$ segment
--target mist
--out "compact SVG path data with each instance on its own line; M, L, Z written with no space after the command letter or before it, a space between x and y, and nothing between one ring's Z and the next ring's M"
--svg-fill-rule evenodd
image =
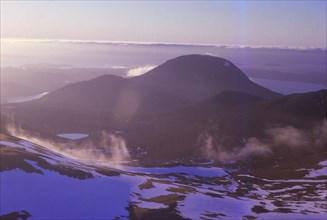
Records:
M199 143L201 147L202 155L207 158L216 160L220 162L226 162L234 160L239 160L255 156L262 157L267 157L276 155L279 152L287 152L293 154L304 152L314 152L326 148L327 138L327 120L326 119L316 124L310 129L301 129L290 126L279 127L277 126L272 126L265 130L265 138L249 137L243 145L228 147L219 144L219 140L216 139L211 135L205 132L199 136Z
M90 140L80 141L56 141L45 138L39 137L28 132L18 127L9 124L6 128L10 135L23 139L44 147L58 153L68 157L84 161L93 163L114 164L128 163L131 158L124 139L122 137L118 136L105 132L101 132L99 139L96 144Z

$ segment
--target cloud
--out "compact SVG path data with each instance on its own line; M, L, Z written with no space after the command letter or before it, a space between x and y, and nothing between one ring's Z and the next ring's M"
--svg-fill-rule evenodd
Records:
M265 49L298 50L321 50L325 51L327 48L325 47L292 47L281 45L277 46L263 45L244 45L222 44L211 44L195 43L161 42L150 42L128 41L113 41L89 40L67 39L33 39L11 38L2 38L0 42L23 42L46 43L60 43L83 44L95 44L118 45L122 45L129 46L127 45L154 46L160 46L183 47L212 47L216 48L237 49Z
M272 147L276 148L281 147L287 147L293 149L307 149L309 148L314 149L318 147L326 146L327 138L327 120L325 119L320 123L313 126L311 130L298 129L294 127L290 126L282 127L269 128L266 132L269 136L269 140L271 143Z
M133 77L141 75L155 68L157 66L153 65L147 65L145 66L139 67L131 69L127 72L127 76L129 77Z
M259 156L263 157L272 155L277 152L305 152L309 151L313 152L316 150L325 148L327 141L327 122L325 118L323 121L317 124L310 129L299 129L292 126L277 127L273 127L265 130L266 138L260 139L256 137L249 137L243 145L237 146L226 147L219 143L222 137L215 137L205 132L200 135L199 142L203 156L209 159L214 159L221 162L246 158L250 156Z
M125 141L122 137L111 134L106 132L102 132L98 138L98 140L96 143L92 141L87 139L81 142L69 141L56 141L30 134L30 133L20 128L15 127L7 124L6 129L12 136L20 138L49 149L64 156L85 161L89 162L112 163L118 164L124 162L130 162L130 155L126 145Z
M126 69L129 67L121 65L117 65L115 66L110 66L110 68L115 69Z
M240 159L245 158L251 156L264 156L271 155L272 152L269 146L263 143L256 138L252 137L248 139L244 146L240 146L231 148L227 148L220 144L214 141L213 136L206 134L201 137L203 143L201 150L204 156L209 159L213 159L218 161L223 162Z
M218 55L213 53L207 52L203 54L206 54L204 55L214 56L218 56Z

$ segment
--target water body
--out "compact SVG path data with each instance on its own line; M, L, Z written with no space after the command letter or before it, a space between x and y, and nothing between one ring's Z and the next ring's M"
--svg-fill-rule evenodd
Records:
M267 79L254 78L250 78L252 81L260 85L282 94L286 95L294 93L302 93L306 92L322 90L323 89L327 89L327 87L322 85L317 84L300 82L288 81L277 80Z
M72 140L76 140L85 138L89 136L88 134L76 133L68 133L64 134L59 134L56 136Z
M29 101L40 99L42 97L48 94L48 92L44 92L39 94L28 96L21 96L10 98L9 98L6 100L4 100L4 103L17 103Z

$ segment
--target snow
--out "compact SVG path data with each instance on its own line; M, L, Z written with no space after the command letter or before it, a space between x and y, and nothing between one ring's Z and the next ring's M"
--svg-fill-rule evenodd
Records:
M319 165L322 166L327 166L327 160L326 160L319 162Z
M154 187L152 188L140 190L135 190L136 192L142 194L142 198L149 199L153 198L158 196L171 194L171 192L169 192L166 190L172 186L168 184L163 184L155 182L152 182L152 183Z
M185 166L165 167L159 167L151 168L143 167L139 167L123 166L122 168L125 170L132 172L140 173L153 174L183 174L202 177L210 177L208 178L215 177L220 177L228 175L224 170L224 169L216 167L195 167Z
M269 196L269 192L267 190L263 190L260 186L256 185L254 185L255 190L253 190L252 189L251 194L258 196L256 197L265 198L268 196Z
M239 199L237 198L226 196L222 198L208 196L208 195L196 193L186 195L185 200L178 202L178 210L184 218L195 219L216 219L216 217L211 218L203 214L223 214L222 219L244 219L243 216L254 216L258 219L325 219L326 215L325 211L321 211L325 208L325 201L305 201L301 202L295 201L287 201L287 205L284 207L290 209L295 213L287 213L273 212L257 214L251 210L255 205L261 206L268 210L272 211L275 209L280 208L273 205L274 200L262 200L246 198ZM302 210L310 210L310 215L303 215ZM264 201L264 204L260 203Z
M305 215L298 213L287 213L285 216L285 213L282 213L275 212L271 213L267 213L261 214L258 219L272 219L270 220L277 219L288 219L307 220L322 220L326 219L326 213L320 212L322 213L310 213L309 215Z
M319 169L307 169L301 168L303 169L299 169L296 171L308 171L308 174L304 177L307 178L314 178L322 176L327 176L327 160L323 160L325 161L322 161L318 163L318 164L323 167Z
M164 204L152 202L143 201L139 201L136 203L139 208L153 209L157 209L166 208L169 206L164 205Z
M314 178L322 176L327 176L327 167L323 167L323 168L315 170L310 170L309 173L304 177L309 178Z
M202 219L202 217L206 217L208 220L208 217L202 215L208 213L212 213L223 214L232 219L242 219L242 216L247 215L253 215L250 209L254 206L254 202L250 200L241 200L230 197L219 198L201 194L197 193L195 194L191 194L187 195L184 201L180 202L178 209L183 216L190 219Z
M18 148L22 148L21 145L19 145L13 142L5 141L0 141L0 145L5 145L3 146Z
M289 191L294 190L301 190L306 188L298 185L296 185L288 188L286 186L285 188L273 190L269 190L270 193L280 193Z
M76 140L88 137L89 136L88 134L78 133L67 133L63 134L59 134L56 136L72 140Z
M243 195L234 194L243 186L237 183L233 177L222 168L216 167L194 167L186 166L164 167L135 167L111 164L91 163L62 155L54 149L50 149L25 141L12 142L8 141L0 141L0 144L12 148L20 148L32 153L54 165L59 165L68 170L82 170L94 174L95 178L82 180L62 175L57 172L43 169L33 158L24 158L25 162L42 171L43 175L36 173L26 173L21 170L13 170L0 172L0 215L16 211L25 210L31 214L33 219L47 219L50 215L51 219L116 219L129 219L128 212L125 208L129 206L130 202L141 208L157 209L169 207L165 204L141 200L171 194L185 195L185 199L178 201L176 209L186 218L195 219L213 219L217 217L209 217L204 214L224 214L222 218L237 219L242 219L244 215L254 216L260 219L319 219L326 214L325 209L326 190L325 186L326 180L310 179L326 173L325 161L320 162L321 169L311 170L307 176L297 179L283 179L277 180L261 179L251 175L239 174L241 176L263 180L265 183L257 185L252 185L254 189L250 190ZM266 213L256 214L251 210L255 205L259 205L271 211L277 208L270 199L283 199L286 195L288 200L284 208L292 209L295 213ZM314 192L307 195L307 200L303 196L301 201L294 201L290 200L297 194L289 191L294 190L305 191L314 187ZM120 176L107 176L97 173L97 168L110 169L115 169L120 172ZM139 185L144 183L151 180L154 187L147 189L140 189ZM184 187L195 189L188 192L181 190L176 192L168 191L169 188L182 188ZM317 213L302 214L308 210ZM212 193L223 197L214 197ZM162 176L158 174L167 174L170 176ZM294 184L280 184L285 182ZM212 177L225 177L215 179ZM264 201L264 205L259 203Z
M10 142L6 141L0 141L0 144L11 148L15 148L22 149L27 152L32 153L43 159L52 165L64 165L68 168L72 168L85 171L91 173L95 176L100 176L100 174L96 173L95 172L93 167L89 164L84 161L69 157L68 157L64 155L59 152L57 152L53 149L46 148L42 146L37 145L25 140L22 140L17 143Z
M6 171L1 173L1 198L0 209L2 214L8 213L20 210L26 210L32 215L32 219L46 219L50 216L54 219L113 219L118 216L128 216L126 208L129 204L131 189L134 185L124 178L116 177L98 178L82 180L62 176L55 172L41 170L46 175L32 174L28 174L21 171Z
M271 180L263 178L261 178L259 179L267 182L283 183L287 182L288 183L327 183L327 180L317 180L301 179L290 179L284 180L286 179L278 180ZM253 178L257 178L255 177L250 175L242 174L237 175L239 176ZM325 173L324 175L326 175Z
M35 148L32 143L31 143L27 141L20 141L17 143L6 141L0 141L0 145L6 146L6 147L22 149L26 151L27 152L33 153L37 153L39 152L35 150Z

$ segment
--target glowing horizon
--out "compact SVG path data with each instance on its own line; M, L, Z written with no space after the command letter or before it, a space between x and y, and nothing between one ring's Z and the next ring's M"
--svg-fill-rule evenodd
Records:
M132 2L82 1L53 2L47 1L40 2L30 1L1 1L1 39L46 39L79 41L114 42L128 43L133 42L170 44L201 45L235 45L243 47L263 47L308 48L326 48L326 1L315 1L297 2L293 1L281 2L244 2L240 1L226 2L199 2L195 1L171 2L148 2L144 1Z
M52 43L74 43L79 44L77 43L86 44L104 44L137 45L164 45L171 46L169 45L183 46L218 47L234 48L238 48L243 49L241 48L262 49L281 49L302 50L312 50L316 49L327 50L327 45L324 47L310 47L298 46L274 45L252 45L230 44L216 44L194 43L168 42L158 42L136 41L126 41L104 40L82 39L63 39L29 38L0 38L0 42L19 42Z

